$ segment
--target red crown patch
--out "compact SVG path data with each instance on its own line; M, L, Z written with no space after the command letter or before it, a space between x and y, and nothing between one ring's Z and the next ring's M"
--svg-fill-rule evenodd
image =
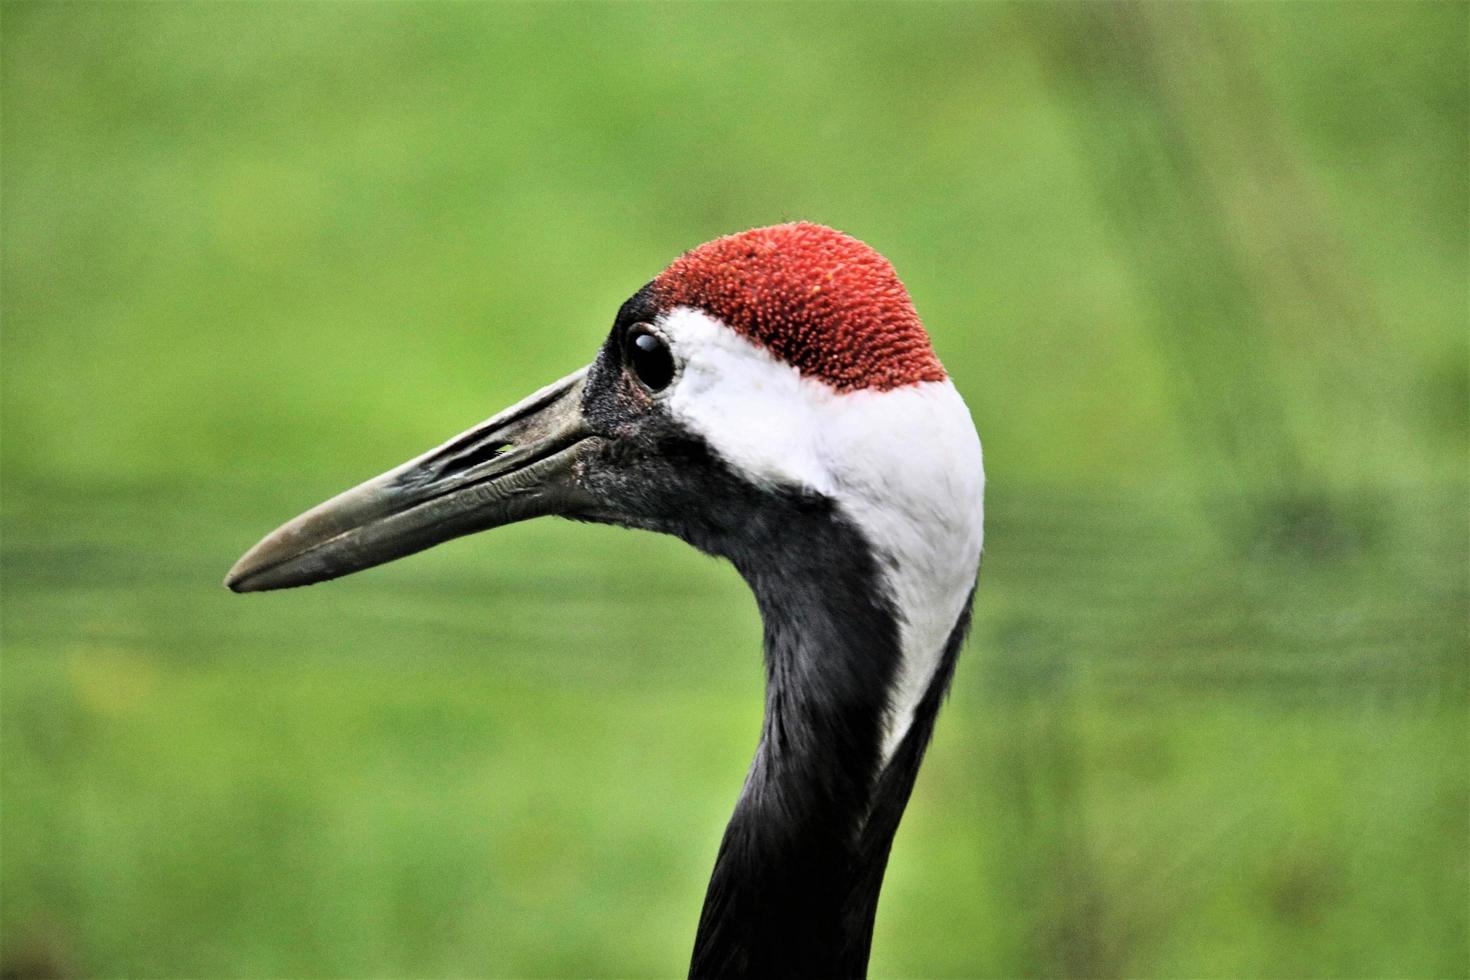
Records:
M825 226L800 222L754 229L713 240L682 255L654 280L653 287L661 306L687 305L705 311L798 369L840 391L864 389L885 390L946 377L907 292L888 261L865 243Z

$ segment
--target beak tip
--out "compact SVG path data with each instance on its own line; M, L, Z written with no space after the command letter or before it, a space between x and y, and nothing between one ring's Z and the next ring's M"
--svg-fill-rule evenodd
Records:
M279 530L258 544L239 559L224 577L223 586L234 594L273 591L303 586L336 577L347 572L303 557L306 553L298 553L282 544Z
M270 588L270 576L262 573L270 571L271 565L269 561L263 561L261 556L257 554L261 549L259 544L241 557L231 568L223 580L223 587L234 593L242 593L264 591Z
M241 563L237 563L227 574L222 583L225 588L234 593L242 593L258 590L250 584L248 571L241 568Z

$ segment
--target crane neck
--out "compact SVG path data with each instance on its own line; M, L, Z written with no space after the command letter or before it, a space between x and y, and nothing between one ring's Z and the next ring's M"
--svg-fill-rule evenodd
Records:
M855 528L838 519L791 524L776 553L738 555L734 562L753 589L763 619L766 675L765 714L757 751L719 851L701 915L690 976L862 976L866 969L878 896L892 840L913 785L968 619L968 602L939 659L939 666L905 736L885 759L883 725L903 653L898 615L872 550Z

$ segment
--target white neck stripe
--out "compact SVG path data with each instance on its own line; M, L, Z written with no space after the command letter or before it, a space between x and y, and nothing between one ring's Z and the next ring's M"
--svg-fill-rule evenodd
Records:
M983 539L983 466L979 441L965 405L950 381L926 382L885 391L865 390L839 393L819 381L803 377L792 366L698 310L679 307L659 319L681 365L680 375L665 396L671 412L746 476L771 486L796 486L832 498L875 548L900 620L901 664L890 691L890 711L884 731L883 757L885 764L910 728L914 712L932 680L950 636L974 585Z

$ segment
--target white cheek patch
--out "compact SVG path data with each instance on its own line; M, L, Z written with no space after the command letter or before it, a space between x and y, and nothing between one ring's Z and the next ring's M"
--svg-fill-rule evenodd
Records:
M949 381L927 382L885 391L863 390L841 393L805 376L767 351L699 311L680 306L659 321L683 368L667 396L670 411L749 477L766 484L802 487L831 497L893 566L883 569L900 614L902 660L892 689L883 749L885 764L909 729L916 708L933 679L948 640L974 584L983 542L983 464L979 440L965 404Z
M797 370L702 312L679 306L658 323L671 342L681 372L667 398L671 412L701 435L743 474L769 486L794 485L829 494L832 488L814 437L835 393L824 385L804 379Z

